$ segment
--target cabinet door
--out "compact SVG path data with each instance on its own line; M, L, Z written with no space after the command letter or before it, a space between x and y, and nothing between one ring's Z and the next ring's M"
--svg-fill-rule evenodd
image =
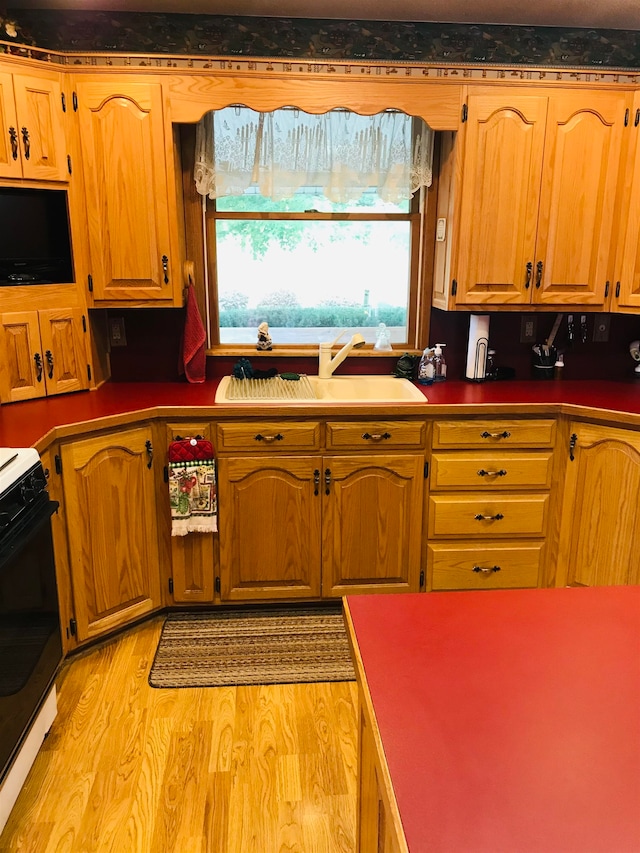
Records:
M0 71L0 177L7 178L22 178L22 167L18 137L19 128L15 105L12 74Z
M21 74L15 74L13 79L17 113L19 122L19 139L22 157L22 171L25 178L37 180L46 180L69 181L69 174L67 160L67 149L63 123L62 94L60 79L56 74L26 76Z
M573 461L568 461L563 508L558 583L583 586L633 584L640 584L640 554L637 544L640 538L640 518L637 503L640 492L640 432L577 423L571 423L571 433L576 436Z
M240 600L314 597L320 596L320 527L321 507L320 484L320 460L313 457L275 457L271 458L238 457L219 459L218 470L221 599Z
M170 544L174 602L185 603L212 603L215 597L214 580L216 570L214 545L217 538L214 533L195 533L184 536L170 536ZM167 444L179 437L186 438L200 436L205 439L211 439L212 429L208 422L183 422L166 424ZM164 501L169 515L168 498L165 485Z
M68 444L62 448L63 479L73 591L79 640L84 641L129 623L158 608L161 604L154 477L147 445L151 436L150 428L140 427L109 435L96 436Z
M89 382L82 316L81 309L64 309L60 310L44 310L39 312L40 333L47 395L51 395L87 389Z
M539 94L501 93L492 92L469 96L463 167L456 276L457 283L456 304L529 304L532 283L547 98Z
M630 100L624 92L556 92L549 98L544 167L542 178L533 299L535 303L566 305L604 305L606 282L613 276L612 239L625 116Z
M629 166L625 173L628 181L621 207L626 215L621 218L621 227L625 236L620 245L620 253L616 263L615 284L612 301L613 307L630 308L640 308L640 241L638 237L640 230L640 121L640 94L636 94L633 110L634 120L631 132L632 143L629 152Z
M80 138L85 182L93 295L95 301L133 301L146 302L172 299L172 285L169 265L171 256L167 173L165 161L164 132L160 84L128 82L120 77L103 82L78 82Z
M3 403L38 398L46 395L43 361L43 355L40 341L38 311L5 313L1 315L0 339L0 398Z
M424 457L419 454L395 455L333 456L324 458L323 479L323 552L322 585L323 596L338 596L360 592L419 591L420 583L423 501Z

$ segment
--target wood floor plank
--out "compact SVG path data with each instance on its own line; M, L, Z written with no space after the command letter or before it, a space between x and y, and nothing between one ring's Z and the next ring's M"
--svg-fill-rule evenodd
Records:
M59 713L0 838L0 853L273 853L355 853L357 692L354 683L276 685L223 688L154 689L147 682L162 624L158 618L138 626L110 642L82 653L66 663L58 681Z

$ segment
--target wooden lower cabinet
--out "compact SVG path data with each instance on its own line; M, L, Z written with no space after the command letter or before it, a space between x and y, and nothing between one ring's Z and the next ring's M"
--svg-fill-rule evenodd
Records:
M321 592L320 528L321 524L320 461L313 457L279 457L236 457L219 459L218 472L220 558L221 596L223 600L255 600L275 598L306 598L319 597Z
M577 421L570 424L572 458L567 461L557 579L557 586L571 585L582 586L640 584L640 553L638 546L640 535L640 517L636 500L640 494L640 431L583 423Z
M424 458L422 454L344 456L303 456L235 457L219 459L219 488L220 570L222 599L250 599L336 597L348 593L379 591L419 591L420 585L422 499Z
M140 618L161 606L160 573L158 561L157 518L150 426L146 424L107 435L98 435L64 444L61 449L65 509L66 513L72 590L78 642L92 639Z
M420 587L424 461L423 454L382 455L384 454L325 457L323 461L323 472L329 471L329 485L325 489L323 508L322 591L324 596L332 597L361 592L418 591Z
M216 551L217 537L215 533L194 533L184 536L170 536L171 569L173 602L177 604L200 604L213 603L216 597L215 586L215 578L217 571ZM210 422L173 422L166 424L166 434L167 448L171 441L181 438L192 438L199 437L210 440L212 435L212 427ZM162 493L162 499L166 510L163 514L164 523L170 528L171 520L166 485Z

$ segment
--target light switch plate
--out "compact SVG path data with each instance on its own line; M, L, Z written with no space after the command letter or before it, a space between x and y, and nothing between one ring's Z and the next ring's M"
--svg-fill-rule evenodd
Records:
M608 342L610 331L610 314L596 314L594 317L593 342Z

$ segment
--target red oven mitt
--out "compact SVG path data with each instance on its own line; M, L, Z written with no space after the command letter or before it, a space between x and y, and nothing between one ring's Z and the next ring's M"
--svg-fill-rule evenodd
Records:
M187 438L174 440L169 444L168 455L169 462L174 464L183 462L206 461L213 460L214 456L212 442L208 440L199 438Z

